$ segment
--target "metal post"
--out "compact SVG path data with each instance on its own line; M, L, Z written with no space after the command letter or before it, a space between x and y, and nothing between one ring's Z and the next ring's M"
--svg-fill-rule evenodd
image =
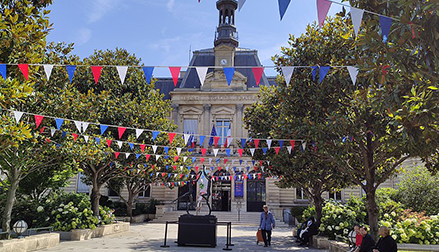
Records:
M234 246L234 244L232 244L232 240L231 242L232 236L231 232L232 230L232 224L233 223L229 222L230 228L229 235L230 233L229 240L229 246Z
M222 248L224 249L222 250L229 251L233 249L229 248L229 243L230 235L229 228L230 222L228 222L227 225L227 231L226 244L226 248Z
M165 231L164 244L164 245L159 246L162 247L167 248L170 246L166 244L167 240L167 235L168 225L168 221L166 221Z

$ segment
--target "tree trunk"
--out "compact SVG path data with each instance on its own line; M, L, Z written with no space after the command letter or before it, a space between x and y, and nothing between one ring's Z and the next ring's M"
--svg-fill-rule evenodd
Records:
M101 185L99 185L97 180L97 176L96 174L92 180L92 186L93 186L91 195L91 199L93 215L95 216L99 216L100 212L99 211L99 201L101 196L100 191L100 189Z
M376 202L375 197L376 190L375 189L371 189L367 191L366 192L366 197L367 201L366 206L368 214L368 220L370 229L370 233L373 238L377 241L378 235L378 222L379 208Z
M316 221L319 226L322 217L322 209L323 199L321 194L316 194L318 195L313 195L313 200L315 208L316 214Z
M11 217L12 211L15 201L16 196L16 192L18 188L19 182L18 173L19 173L16 169L12 169L11 179L12 177L12 179L10 187L8 189L6 204L4 210L2 220L2 228L3 232L8 232L11 230L10 227Z
M132 208L134 199L133 194L129 187L128 188L128 192L129 194L127 202L126 200L127 214L130 218L130 222L132 222L133 214Z

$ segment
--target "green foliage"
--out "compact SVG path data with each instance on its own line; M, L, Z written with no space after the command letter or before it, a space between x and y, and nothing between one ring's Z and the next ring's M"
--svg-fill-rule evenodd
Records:
M305 219L302 217L305 210L309 208L308 207L302 206L295 206L291 208L291 215L297 219L299 223L302 223ZM314 216L313 214L312 216Z
M396 193L395 197L403 204L405 208L409 208L416 212L424 212L428 215L435 215L439 214L439 175L432 175L425 167L416 167L413 169L407 170L403 175L399 184L399 187Z

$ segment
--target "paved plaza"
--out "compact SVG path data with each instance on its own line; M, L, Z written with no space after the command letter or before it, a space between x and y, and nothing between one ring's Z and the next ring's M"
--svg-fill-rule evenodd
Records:
M152 224L137 224L131 225L131 230L127 232L89 240L85 241L71 241L61 242L58 247L42 250L46 252L65 251L95 252L148 251L222 251L225 246L226 236L226 226L218 226L218 246L215 248L191 247L178 247L175 242L177 238L177 225L170 225L168 230L169 248L162 248L164 235L165 224L150 223ZM303 251L316 251L327 252L324 250L319 250L300 247L293 241L290 228L283 228L275 229L273 233L272 246L267 248L263 247L261 244L257 245L255 236L257 228L256 226L234 226L232 229L232 235L233 251L284 251L288 250Z

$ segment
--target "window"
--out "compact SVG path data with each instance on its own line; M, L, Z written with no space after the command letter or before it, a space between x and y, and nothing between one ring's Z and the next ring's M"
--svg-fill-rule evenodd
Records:
M342 199L341 195L341 191L337 191L333 192L330 192L329 195L330 199L333 199L337 201L341 201Z
M195 137L198 133L198 120L196 119L184 119L184 123L183 127L184 129L184 133L189 134L191 134L191 137L189 138L188 145L192 143L194 143L195 146L197 138Z
M231 130L231 124L229 120L223 119L217 119L216 124L216 132L218 137L219 135L220 139L218 144L220 145L224 145L226 137L231 134L229 131L230 128Z
M77 193L87 193L88 195L89 191L89 185L85 185L87 184L83 183L83 179L86 177L83 173L79 173L78 175L77 186Z
M299 200L308 200L308 198L306 194L302 188L296 188L296 199Z
M143 198L149 198L151 194L151 188L149 185L144 187L147 187L146 190L143 191L138 194L138 197Z

